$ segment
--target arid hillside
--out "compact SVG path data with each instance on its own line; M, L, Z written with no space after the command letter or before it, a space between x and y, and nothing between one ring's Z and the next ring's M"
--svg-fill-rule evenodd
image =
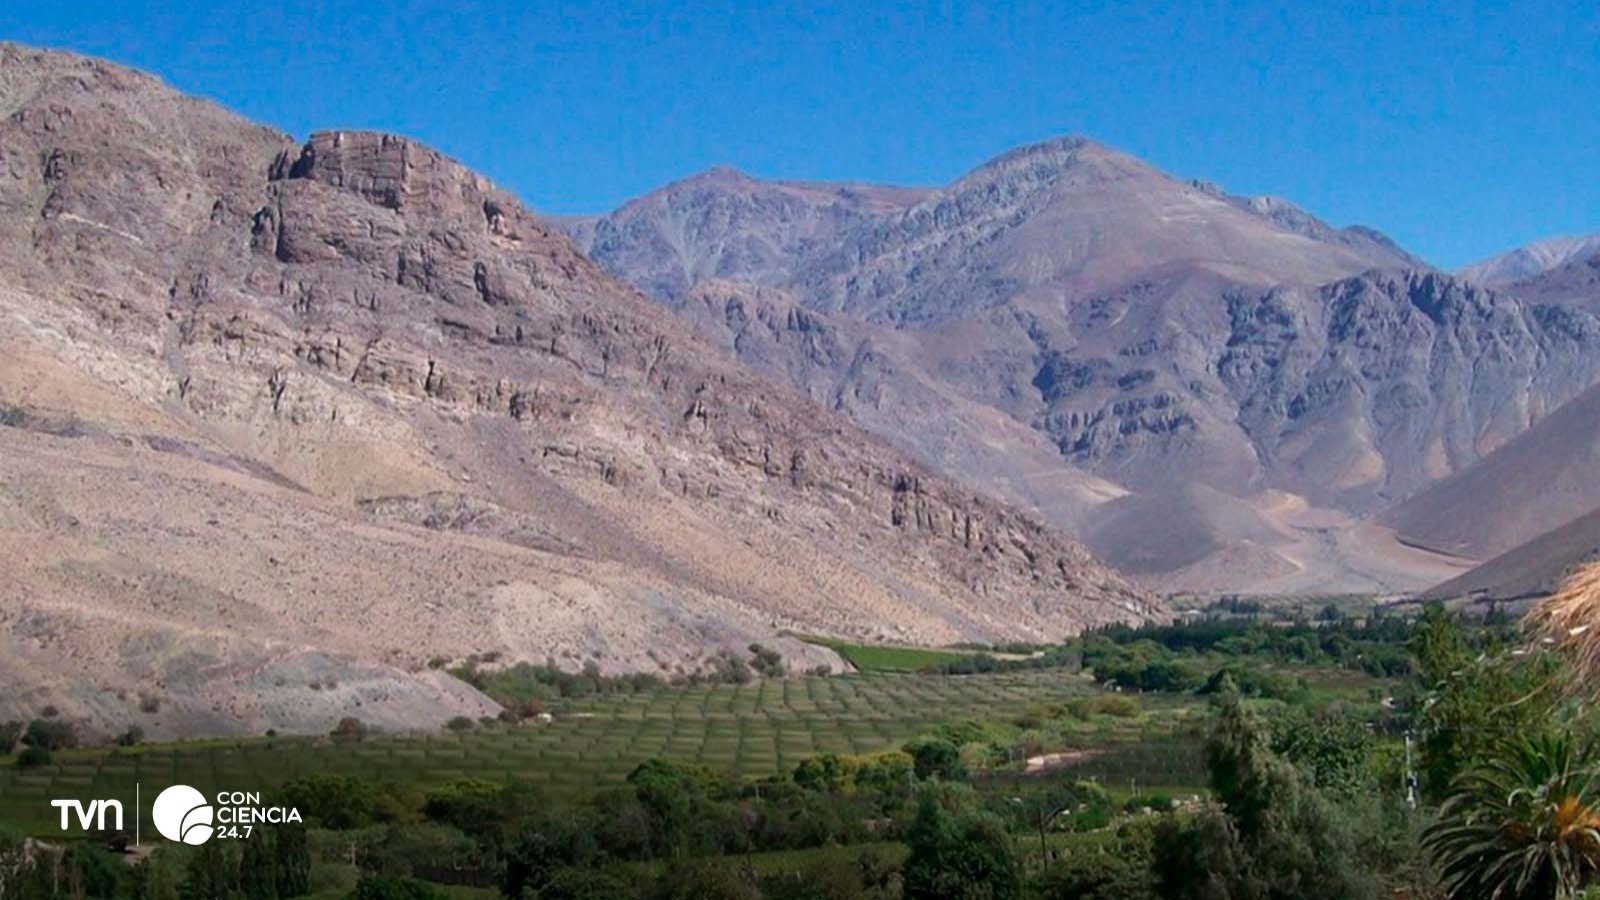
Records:
M618 671L692 672L714 653L764 641L799 665L835 661L829 653L778 636L784 628L920 642L1057 637L1090 624L1160 615L1161 608L1059 532L941 476L781 382L757 374L585 258L561 235L483 178L424 146L390 135L329 131L300 142L174 92L150 77L96 60L5 45L0 48L0 553L8 576L0 590L0 719L51 705L104 729L137 722L153 734L319 730L346 714L391 727L430 727L486 701L426 666L430 659L480 653Z
M1600 324L1591 308L1546 303L1437 272L1370 228L1335 228L1279 198L1234 196L1209 183L1181 180L1090 139L1064 138L1017 149L932 192L879 192L840 215L837 194L715 173L675 183L571 231L610 271L632 280L757 367L783 377L910 452L1027 507L1083 537L1095 553L1152 587L1196 591L1405 591L1448 578L1470 563L1405 544L1370 519L1374 513L1472 465L1600 377ZM771 240L796 222L827 222L829 241ZM710 273L681 263L715 258ZM761 253L723 253L755 243Z

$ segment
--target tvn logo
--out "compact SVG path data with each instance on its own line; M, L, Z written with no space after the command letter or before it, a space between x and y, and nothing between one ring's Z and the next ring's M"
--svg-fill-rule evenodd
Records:
M212 839L249 838L257 824L295 824L303 821L296 808L262 805L260 795L254 792L222 791L217 794L214 802L198 790L187 785L172 785L158 795L151 809L151 818L158 832L167 840L194 845L202 844ZM76 799L53 799L50 806L58 810L61 831L71 831L75 826L86 831L125 831L124 806L116 799L96 799L85 803ZM140 843L142 824L139 801L135 800L135 843Z
M122 803L116 800L93 800L86 806L77 799L56 799L51 801L51 805L60 811L60 829L66 831L70 829L71 814L75 813L80 827L85 830L107 831L107 813L114 813L114 822L111 826L111 830L124 830L124 816Z

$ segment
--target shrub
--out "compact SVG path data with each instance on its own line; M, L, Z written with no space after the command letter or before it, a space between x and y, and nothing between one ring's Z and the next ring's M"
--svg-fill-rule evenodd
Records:
M354 890L349 896L349 900L448 900L447 895L428 883L409 876L391 875L387 876L365 875L358 881Z
M361 741L368 735L370 730L369 726L358 718L346 716L340 719L334 729L330 732L330 736L339 741Z
M803 759L796 767L792 776L794 782L802 787L830 792L837 792L842 790L850 783L854 768L850 761L836 754L828 753Z
M752 668L763 677L783 677L786 671L781 654L758 643L753 643L748 648L753 655Z
M116 743L120 746L128 747L135 746L143 742L144 738L144 731L139 725L130 725L125 731L116 738Z
M75 747L79 743L76 728L70 723L62 721L49 721L41 719L36 719L30 722L22 737L23 744L49 751Z
M1075 718L1086 720L1096 715L1106 715L1119 718L1129 718L1139 715L1142 706L1135 697L1110 693L1073 700L1068 705L1068 710Z
M24 730L23 722L16 721L8 721L0 724L0 754L9 754L14 749Z
M373 790L368 784L342 775L318 774L304 777L287 783L280 789L286 805L296 807L308 820L329 829L340 830L359 828L372 824L375 812Z
M910 850L903 872L903 896L908 900L953 900L960 898L1003 900L1021 897L1023 884L1022 866L1003 824L992 816L949 812L943 802L955 799L927 790L919 800L916 816L905 838Z
M473 730L476 724L472 718L464 715L457 715L449 720L446 724L446 728L452 731L459 732L465 732Z
M911 756L915 774L919 779L938 778L949 781L965 780L967 773L959 749L953 742L940 738L934 738L908 744L903 749Z
M18 756L18 764L25 768L35 768L47 765L51 762L51 754L48 749L36 746L26 746Z

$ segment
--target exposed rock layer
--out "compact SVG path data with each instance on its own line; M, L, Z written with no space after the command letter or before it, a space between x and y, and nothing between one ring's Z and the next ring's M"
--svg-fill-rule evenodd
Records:
M418 143L382 134L323 132L301 145L125 69L82 58L4 46L0 52L0 452L5 467L0 546L10 565L0 600L0 658L15 660L0 718L52 703L110 727L136 720L155 732L319 728L349 711L386 725L423 726L482 709L480 699L427 673L428 658L497 650L509 657L684 672L716 649L774 641L800 665L832 657L775 635L784 628L927 642L1056 637L1090 624L1159 615L1159 608L1058 532L942 477L781 384L754 374L587 260L567 240L480 176ZM142 689L163 697L159 716L126 704Z

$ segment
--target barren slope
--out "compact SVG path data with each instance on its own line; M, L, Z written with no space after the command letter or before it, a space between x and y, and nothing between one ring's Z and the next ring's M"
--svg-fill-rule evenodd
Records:
M0 550L9 564L0 602L5 718L51 703L108 728L136 720L157 732L320 728L349 711L389 726L430 726L484 702L426 670L428 658L497 650L514 659L596 660L606 669L692 670L714 650L771 641L802 663L820 653L774 637L782 627L925 642L1054 637L1092 623L1140 618L1159 609L1062 535L936 475L785 386L754 375L631 289L609 278L508 195L436 152L394 136L328 131L301 145L123 69L83 58L0 46L0 497ZM139 713L139 691L156 693L165 713Z
M1487 561L1600 507L1600 389L1598 385L1547 415L1530 428L1471 467L1437 483L1382 516L1409 543L1468 558Z
M1022 501L1092 540L1096 550L1162 588L1276 590L1290 583L1312 590L1398 590L1425 586L1457 563L1396 544L1361 519L1472 463L1587 387L1600 375L1600 325L1590 309L1531 301L1436 273L1374 231L1333 227L1279 199L1234 197L1209 184L1179 181L1115 150L1070 137L1019 149L904 208L879 207L825 241L762 255L759 265L723 264L714 283L664 293L653 285L662 264L761 229L748 220L762 209L744 203L740 228L684 232L671 253L634 235L660 234L698 208L701 221L762 188L706 176L676 193L675 217L643 201L617 212L604 265L652 291L713 334L730 333L741 357L801 386L934 464ZM738 278L765 285L736 302ZM767 311L751 316L749 296L766 297Z
M1554 591L1575 568L1600 557L1600 508L1568 522L1486 561L1463 574L1430 588L1423 596L1431 598L1450 599L1465 597L1502 601L1516 601L1544 596Z

